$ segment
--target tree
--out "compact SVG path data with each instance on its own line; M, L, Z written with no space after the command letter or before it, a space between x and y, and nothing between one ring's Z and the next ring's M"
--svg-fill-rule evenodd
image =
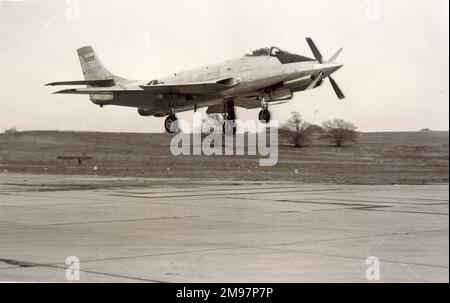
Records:
M342 119L333 119L335 120L330 120L323 122L322 126L324 133L321 137L322 138L330 140L338 147L341 147L344 143L349 142L357 142L358 134L356 130L357 128L355 125Z
M17 131L18 130L14 127L10 127L12 128L5 129L4 132L6 134L16 133Z
M292 112L290 118L283 127L284 130L288 131L288 133L292 138L295 147L299 148L305 146L305 144L309 142L312 131L311 125L307 122L302 119L300 112Z

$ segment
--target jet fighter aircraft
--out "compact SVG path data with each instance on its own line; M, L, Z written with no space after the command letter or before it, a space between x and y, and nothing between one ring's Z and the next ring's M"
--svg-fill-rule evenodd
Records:
M249 109L262 108L257 118L263 123L268 123L270 119L269 106L286 102L292 99L294 93L319 87L327 77L339 100L346 97L330 75L343 66L335 61L343 48L338 50L331 58L325 61L311 38L305 38L314 56L313 58L291 53L275 46L258 49L240 58L177 73L163 77L144 81L127 79L113 74L104 66L91 46L80 47L77 52L85 80L56 82L45 84L50 86L61 85L85 85L85 88L62 89L54 94L87 94L92 102L100 106L113 105L135 107L141 116L166 117L164 125L168 133L178 132L176 113L207 107L206 113L222 113L226 121L235 121L235 106ZM231 126L234 134L236 130L235 126Z

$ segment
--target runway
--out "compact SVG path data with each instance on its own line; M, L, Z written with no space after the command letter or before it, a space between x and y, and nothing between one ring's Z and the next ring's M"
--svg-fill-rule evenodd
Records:
M80 282L368 282L366 259L372 255L379 259L380 282L449 282L449 185L386 185L380 186L313 184L290 182L254 182L219 180L214 176L207 176L203 179L163 179L111 178L0 173L0 281L66 281L66 257L75 255L80 261Z

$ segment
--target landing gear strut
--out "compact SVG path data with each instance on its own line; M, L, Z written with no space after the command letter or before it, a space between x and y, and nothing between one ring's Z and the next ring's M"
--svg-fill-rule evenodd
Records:
M260 98L259 99L261 103L261 108L263 109L259 112L258 117L258 118L261 123L265 124L269 123L271 117L270 113L268 109L268 105L265 99L264 93L262 93Z
M228 100L230 101L225 101L224 106L224 113L223 118L224 116L223 129L223 133L226 135L235 135L236 133L236 125L235 121L236 117L234 105L234 101L232 100Z
M169 115L166 119L164 123L164 125L166 132L171 133L179 132L178 131L178 122L177 118L173 115Z

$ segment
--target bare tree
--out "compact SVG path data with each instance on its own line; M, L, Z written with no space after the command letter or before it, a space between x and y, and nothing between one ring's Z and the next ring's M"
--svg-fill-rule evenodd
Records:
M305 146L305 144L309 142L312 131L311 125L307 122L302 119L300 112L292 112L290 118L283 127L284 130L288 131L288 133L293 139L294 146L299 148Z
M341 147L344 143L349 142L357 142L358 136L358 132L356 131L357 127L351 123L346 121L342 119L333 119L335 120L330 120L323 122L322 126L324 133L321 137L322 138L331 140L337 147Z

